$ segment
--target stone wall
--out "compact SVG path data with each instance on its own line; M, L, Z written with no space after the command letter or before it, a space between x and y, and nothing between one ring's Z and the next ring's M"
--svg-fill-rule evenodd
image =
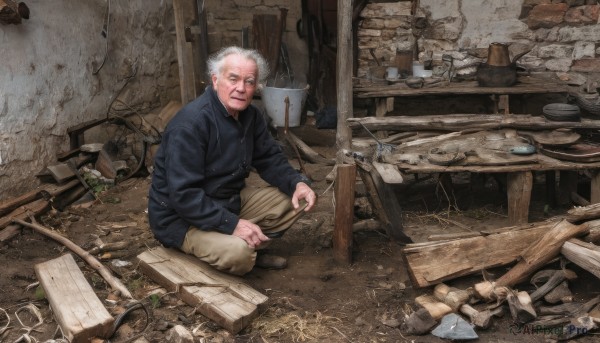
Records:
M467 67L487 59L487 48L491 42L508 43L511 56L530 51L518 61L521 66L533 71L592 73L600 71L600 50L597 44L600 39L600 26L598 22L600 7L596 0L525 0L521 1L507 0L488 1L484 0L449 0L445 1L429 0L420 0L415 12L411 14L411 0L385 3L369 3L361 13L362 20L358 32L360 53L358 77L367 77L369 68L376 63L369 52L371 48L384 65L393 65L396 51L417 48L420 62L430 62L434 66L443 64L442 59L443 54L452 55L456 67L462 68L458 73L467 76L475 72L476 67Z
M28 4L32 16L18 25L0 25L0 199L10 198L34 187L37 181L34 175L56 160L56 153L70 150L67 128L87 121L106 117L109 106L118 94L120 102L114 104L131 112L146 113L162 106L179 95L174 39L170 32L175 30L171 1L149 0L111 1L110 20L107 28L108 40L101 35L106 19L108 0L75 1L69 0L56 0L52 1L30 0Z

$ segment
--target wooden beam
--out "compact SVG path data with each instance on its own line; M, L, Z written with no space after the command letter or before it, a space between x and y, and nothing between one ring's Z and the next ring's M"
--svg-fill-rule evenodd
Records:
M159 247L139 254L140 269L153 280L171 292L175 292L185 302L190 306L198 308L201 313L234 334L245 328L258 315L258 311L266 305L267 297L246 284L242 278L220 272L194 256L185 254L176 250Z
M600 120L582 118L580 122L565 122L551 121L539 116L534 116L526 114L513 115L489 114L449 114L444 115L402 116L371 117L357 118L347 118L348 126L352 129L361 129L361 123L372 131L384 130L403 131L461 131L475 129L480 130L509 128L527 130L533 130L567 128L577 128L600 129Z
M533 223L511 228L511 230L499 233L482 236L439 242L432 242L407 245L403 250L403 257L406 262L410 278L416 287L425 287L458 277L479 273L483 270L516 262L523 251L557 223L556 218L554 221ZM594 221L595 225L599 224ZM452 256L451 260L448 256Z
M335 184L335 222L333 234L333 252L335 260L342 263L352 263L352 241L354 210L354 197L356 178L356 165L350 165L346 164L337 166L337 176Z
M103 305L79 268L71 254L66 254L58 258L34 265L35 272L49 302L54 316L62 332L69 341L74 343L89 342L92 338L97 337L108 339L112 333L112 329L114 320Z
M533 183L532 171L524 171L520 172L507 173L507 185L508 211L509 223L513 225L527 223L528 221L529 208Z
M594 244L585 242L578 239L571 239L563 244L560 253L572 262L591 273L600 279L600 247Z
M347 119L353 117L353 105L352 80L351 76L353 72L353 51L352 28L352 15L353 9L351 0L337 0L337 57L336 77L337 99L337 123L336 140L338 151L336 158L338 163L342 163L344 155L342 149L350 149L352 137L352 132L348 125Z
M178 65L180 85L181 101L184 106L197 97L196 83L196 73L194 69L192 46L191 42L188 42L186 38L186 26L190 26L191 20L187 17L193 12L193 8L191 0L173 0L173 10L175 19L176 39L176 49L178 61Z
M503 286L512 287L527 280L530 275L549 261L558 255L564 242L574 237L580 236L589 231L590 225L588 222L578 225L574 225L563 219L520 254L521 260L511 269L496 281L496 286Z

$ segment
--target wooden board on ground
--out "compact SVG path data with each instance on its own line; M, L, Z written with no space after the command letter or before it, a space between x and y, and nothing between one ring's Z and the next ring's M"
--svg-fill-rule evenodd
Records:
M193 256L185 254L175 250L160 247L138 254L141 270L153 280L171 292L177 292L181 299L191 306L197 307L203 315L211 319L232 333L237 333L249 324L258 314L259 310L267 301L268 297L253 289L240 278L217 271L206 263Z
M545 222L526 226L526 229L515 228L515 230L487 236L481 236L442 242L432 242L428 244L418 244L414 247L408 246L403 250L403 256L406 261L410 277L414 285L418 287L425 287L458 277L478 273L485 269L509 264L515 262L523 251L557 223L555 222Z
M58 258L35 265L35 271L38 279L44 290L53 312L55 318L66 338L73 343L88 342L94 337L108 338L111 333L114 320L98 298L77 265L72 255L66 254Z

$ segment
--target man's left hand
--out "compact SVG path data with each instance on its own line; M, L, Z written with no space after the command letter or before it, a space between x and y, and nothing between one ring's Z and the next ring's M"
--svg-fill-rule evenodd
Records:
M307 212L311 210L316 203L317 197L315 193L307 184L303 182L298 182L292 197L292 204L295 210L299 208L299 200L303 199L308 203L307 207L303 210Z

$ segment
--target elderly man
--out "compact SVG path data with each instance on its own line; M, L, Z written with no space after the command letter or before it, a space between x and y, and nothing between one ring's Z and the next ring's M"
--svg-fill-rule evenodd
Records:
M303 213L312 209L316 202L316 196L307 177L297 172L288 162L277 143L271 136L263 116L251 102L258 86L268 73L265 59L254 50L229 47L220 51L207 62L212 83L202 95L181 109L169 123L163 135L161 145L155 158L153 179L149 195L149 223L156 238L165 246L178 248L205 261L217 269L239 275L249 272L255 265L266 268L284 268L287 261L282 257L260 254L261 249L270 243L271 238L280 237ZM260 188L247 187L244 182L252 167L272 186Z

